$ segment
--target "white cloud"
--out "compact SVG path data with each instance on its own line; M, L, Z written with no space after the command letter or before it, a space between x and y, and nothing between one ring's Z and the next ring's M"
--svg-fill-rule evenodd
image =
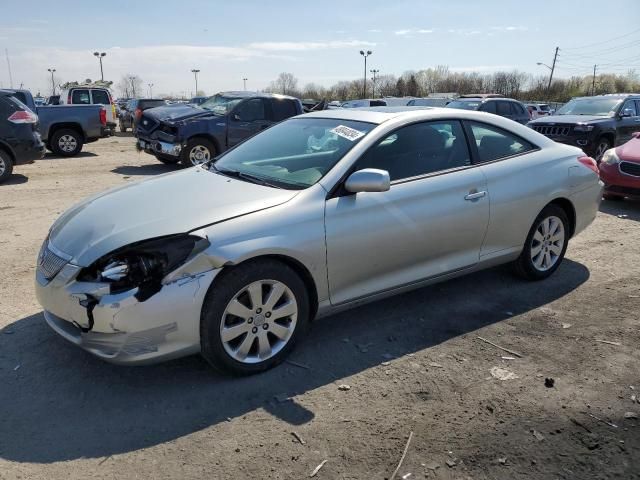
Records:
M372 33L382 33L382 30L378 29L370 29L368 30L367 31L367 32Z
M477 35L483 33L479 30L469 29L448 29L447 32L453 34L468 36L473 35Z
M403 29L395 31L394 34L398 36L405 36L417 34L428 34L433 33L433 30L429 29L422 29L411 28L407 29Z
M371 47L377 45L374 43L365 41L353 40L349 40L345 41L311 42L257 42L249 44L248 48L266 51L298 51L317 50L362 47Z
M524 31L528 31L528 27L524 26L500 26L498 27L491 27L491 30L495 31L504 32Z

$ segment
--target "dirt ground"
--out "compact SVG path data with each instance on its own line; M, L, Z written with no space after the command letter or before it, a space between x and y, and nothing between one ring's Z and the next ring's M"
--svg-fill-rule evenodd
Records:
M504 266L406 294L315 322L309 337L293 354L292 361L259 376L237 379L218 376L197 356L149 367L123 367L108 365L61 339L47 327L33 292L35 257L50 225L60 213L84 197L109 187L173 170L148 155L136 153L131 136L120 136L87 145L82 155L71 160L48 156L32 165L17 167L11 180L0 189L0 479L303 479L325 460L315 479L390 479L413 432L397 479L640 479L640 419L640 393L640 202L604 203L594 225L571 242L565 262L553 277L541 283L522 282ZM522 355L522 359L479 340L479 336ZM554 379L554 387L545 388L545 378ZM513 378L500 381L492 373Z

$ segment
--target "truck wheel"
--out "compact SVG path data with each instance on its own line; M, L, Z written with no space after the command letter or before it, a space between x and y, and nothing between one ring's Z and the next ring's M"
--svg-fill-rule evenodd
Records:
M193 138L188 141L186 146L181 153L181 162L186 167L196 166L204 163L215 157L217 153L215 146L211 141L204 138Z
M82 136L76 130L63 128L64 129L57 130L53 135L51 141L51 145L53 152L61 156L70 157L77 155L82 150L83 142Z
M598 141L594 156L594 158L598 164L599 164L602 159L603 156L606 151L611 148L611 145L608 139L604 137L601 137Z
M160 154L155 154L155 157L161 162L168 165L174 165L180 162L180 157L169 156Z
M13 164L12 160L8 154L4 151L0 149L0 183L1 183L8 179L12 173L13 169Z

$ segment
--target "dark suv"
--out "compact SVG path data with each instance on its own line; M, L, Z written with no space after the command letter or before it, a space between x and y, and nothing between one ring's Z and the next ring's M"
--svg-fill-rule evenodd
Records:
M0 183L4 181L11 175L14 165L30 163L43 157L45 153L45 146L38 132L38 117L25 105L13 96L15 92L6 90L0 90Z
M186 105L176 105L154 108L143 112L134 133L138 137L137 148L154 155L162 162L170 164L180 162L186 166L198 165L207 161L251 136L284 119L303 113L302 105L299 99L287 96L243 91L244 92L223 92L215 95L197 107Z
M520 102L516 100L490 94L488 95L480 95L476 96L466 95L454 100L447 104L445 108L452 108L481 111L499 115L510 119L522 124L527 124L530 120L530 116L525 106Z
M132 99L127 102L126 106L121 109L119 116L119 128L120 132L126 132L128 128L135 130L136 125L145 110L167 105L167 101L160 99Z
M640 131L640 94L612 94L587 97L576 97L556 111L554 115L536 119L528 124L533 129L557 142L577 146L599 163L605 151L612 147L620 145L630 140L633 132Z

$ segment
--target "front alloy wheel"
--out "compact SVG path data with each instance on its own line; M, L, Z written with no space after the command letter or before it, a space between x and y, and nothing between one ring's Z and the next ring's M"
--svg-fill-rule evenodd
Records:
M188 141L182 152L181 160L184 166L188 167L201 165L209 161L216 156L216 149L214 144L209 140L205 138L195 138Z
M595 152L594 158L599 165L600 162L604 154L611 146L608 140L604 138L601 138L598 143L598 145Z
M310 314L309 297L306 286L298 274L288 265L272 259L259 259L241 264L222 272L210 288L204 303L201 318L201 351L206 360L216 368L226 373L246 375L266 370L281 362L289 353L307 328Z

